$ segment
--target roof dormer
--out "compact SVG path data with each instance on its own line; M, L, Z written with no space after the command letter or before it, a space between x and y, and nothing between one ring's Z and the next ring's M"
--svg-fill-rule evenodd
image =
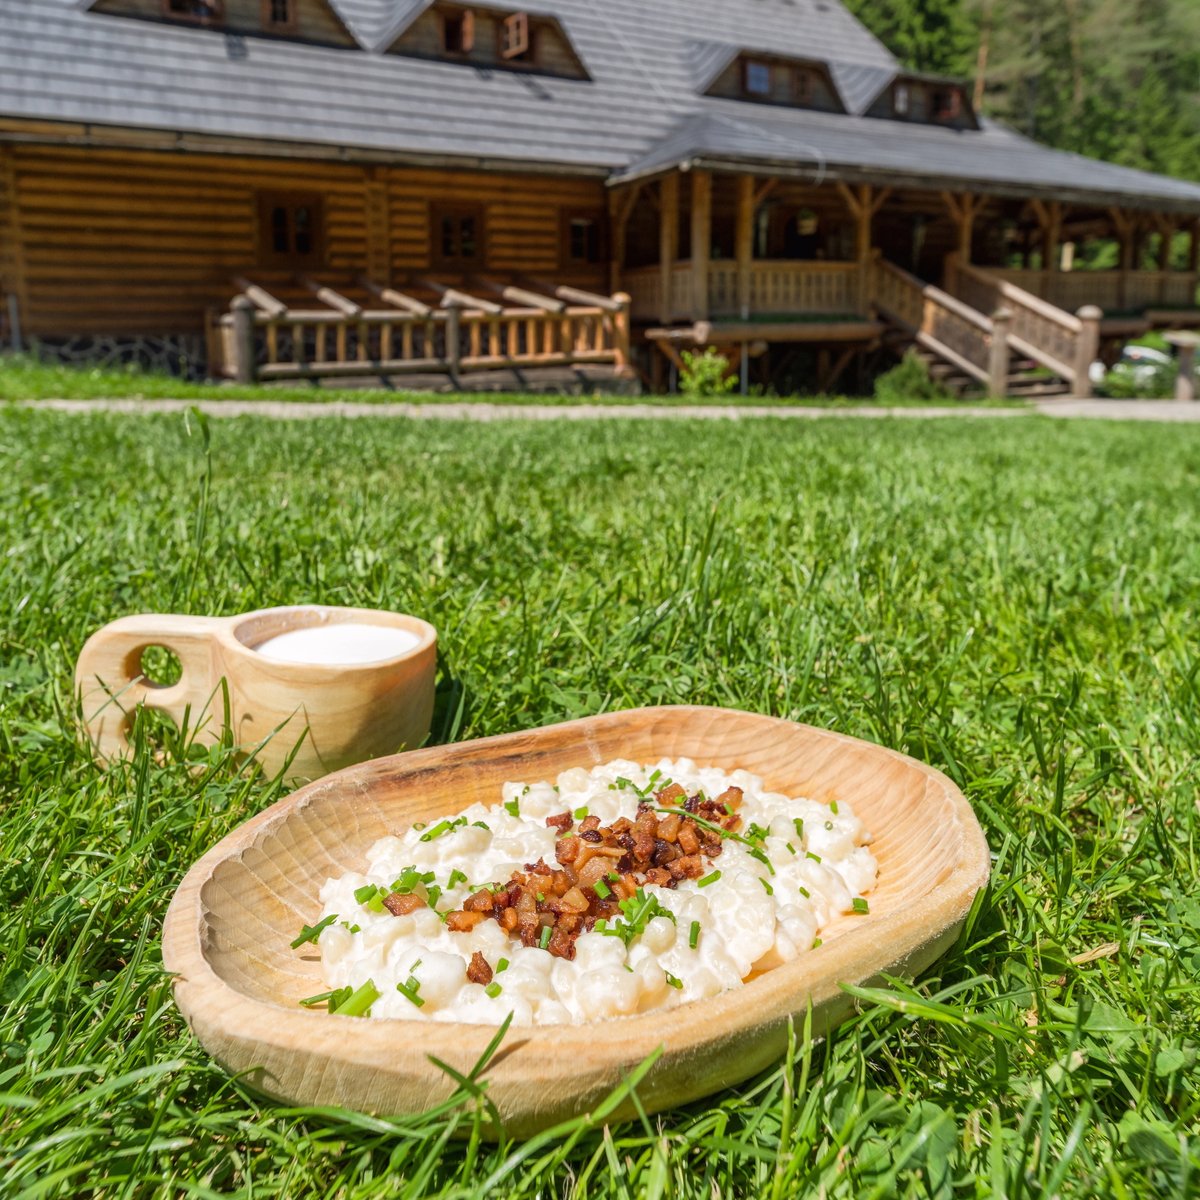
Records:
M903 74L898 76L876 98L865 114L871 117L930 125L938 125L961 130L978 130L980 126L964 84L959 81L940 77Z
M770 53L730 49L723 62L721 57L709 56L706 64L702 51L693 53L697 70L707 73L698 80L703 95L788 107L842 113L845 109L827 66L821 62Z
M88 9L93 13L213 30L242 36L279 38L321 45L358 49L359 45L329 0L93 0Z
M488 4L468 4L452 0L435 0L412 19L405 19L400 28L388 31L377 48L388 54L472 65L481 68L518 70L586 81L589 75L559 19L549 14Z

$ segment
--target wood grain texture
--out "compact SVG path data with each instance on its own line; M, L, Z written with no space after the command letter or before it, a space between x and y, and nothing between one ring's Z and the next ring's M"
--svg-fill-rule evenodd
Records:
M490 1026L339 1017L296 1007L299 998L324 990L316 949L290 950L296 931L319 915L318 890L328 877L363 867L371 843L416 822L459 811L474 803L497 804L503 781L551 779L568 767L588 767L620 757L646 763L668 756L759 774L768 788L823 801L847 800L872 833L881 875L867 915L841 917L825 930L821 948L711 1000L589 1025L514 1029L486 1075L491 1097L510 1131L523 1136L594 1106L631 1070L661 1046L663 1053L638 1090L649 1111L684 1103L743 1080L778 1059L786 1043L789 1016L801 1022L811 1001L817 1035L837 1024L851 1007L839 984L918 972L949 948L989 870L988 846L967 801L944 775L903 755L838 734L755 714L703 707L665 707L629 711L379 760L328 777L285 798L229 835L191 869L171 902L163 932L163 962L174 975L176 1000L200 1041L224 1067L272 1097L296 1103L340 1105L375 1114L425 1111L452 1093L453 1083L427 1060L433 1054L464 1073L473 1066L495 1032Z
M408 615L363 609L293 605L226 618L144 614L119 619L100 629L86 643L77 662L75 682L87 735L100 761L130 754L129 731L139 705L163 712L182 727L185 722L201 744L215 744L225 733L223 679L228 686L230 722L236 746L259 760L270 775L286 768L292 781L312 780L351 764L421 745L428 736L433 707L437 632L425 622ZM377 663L325 666L270 661L252 648L289 630L349 621L407 629L420 639L411 652ZM177 683L166 687L145 678L140 664L145 649L159 645L178 655L183 672ZM289 766L287 762L301 736L304 740Z

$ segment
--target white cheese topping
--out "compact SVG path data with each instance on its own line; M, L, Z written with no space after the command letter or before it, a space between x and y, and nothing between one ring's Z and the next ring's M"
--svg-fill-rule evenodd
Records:
M498 1025L511 1011L514 1025L582 1023L708 998L813 949L820 930L837 914L863 910L878 873L868 834L845 800L831 805L764 791L761 779L744 771L725 772L680 759L644 766L622 760L563 772L555 783L505 784L497 807L472 806L457 815L377 841L368 852L367 871L329 879L321 890L322 917L337 916L317 940L327 986L333 989L373 982L380 994L370 1009L371 1016ZM731 786L743 789L740 834L758 825L766 864L743 842L727 837L704 879L680 881L676 888L646 885L644 892L675 917L655 916L631 942L596 931L579 936L573 962L521 943L488 918L468 932L451 932L438 914L453 911L483 885L503 882L540 858L555 866L556 833L544 820L565 811L598 816L602 824L637 816L638 790L663 788L669 780L714 798ZM404 889L429 898L433 906L395 917L378 902L357 900L376 886L387 894L408 871ZM495 972L488 987L467 980L466 967L478 950Z

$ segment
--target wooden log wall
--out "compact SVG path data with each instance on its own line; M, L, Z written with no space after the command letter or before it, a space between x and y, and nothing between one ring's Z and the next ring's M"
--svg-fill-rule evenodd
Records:
M350 281L362 273L399 287L410 275L432 274L430 208L438 202L484 204L488 274L507 281L519 274L545 275L554 281L605 291L608 265L572 267L563 263L562 226L565 212L603 210L606 197L602 182L261 158L29 145L0 146L0 233L0 271L4 287L19 294L25 333L43 338L84 334L132 335L200 332L207 308L227 308L235 291L233 277L271 274L260 267L258 198L262 193L320 197L323 203L326 260L323 268L300 267L300 273ZM437 278L446 283L463 282L438 271Z

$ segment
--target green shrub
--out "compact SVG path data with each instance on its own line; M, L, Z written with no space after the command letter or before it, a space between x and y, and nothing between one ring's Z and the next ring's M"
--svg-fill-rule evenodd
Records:
M728 358L711 348L699 353L685 351L681 354L685 366L680 376L679 385L680 393L687 397L697 398L728 395L734 392L739 386L737 378L728 374L730 364Z
M1117 399L1164 399L1173 397L1177 372L1175 365L1156 366L1152 370L1145 367L1136 372L1129 364L1121 363L1109 370L1097 389L1102 395Z
M875 385L875 399L887 403L907 401L948 401L954 399L952 393L942 384L931 376L927 364L916 351L910 349L898 365L877 378Z

